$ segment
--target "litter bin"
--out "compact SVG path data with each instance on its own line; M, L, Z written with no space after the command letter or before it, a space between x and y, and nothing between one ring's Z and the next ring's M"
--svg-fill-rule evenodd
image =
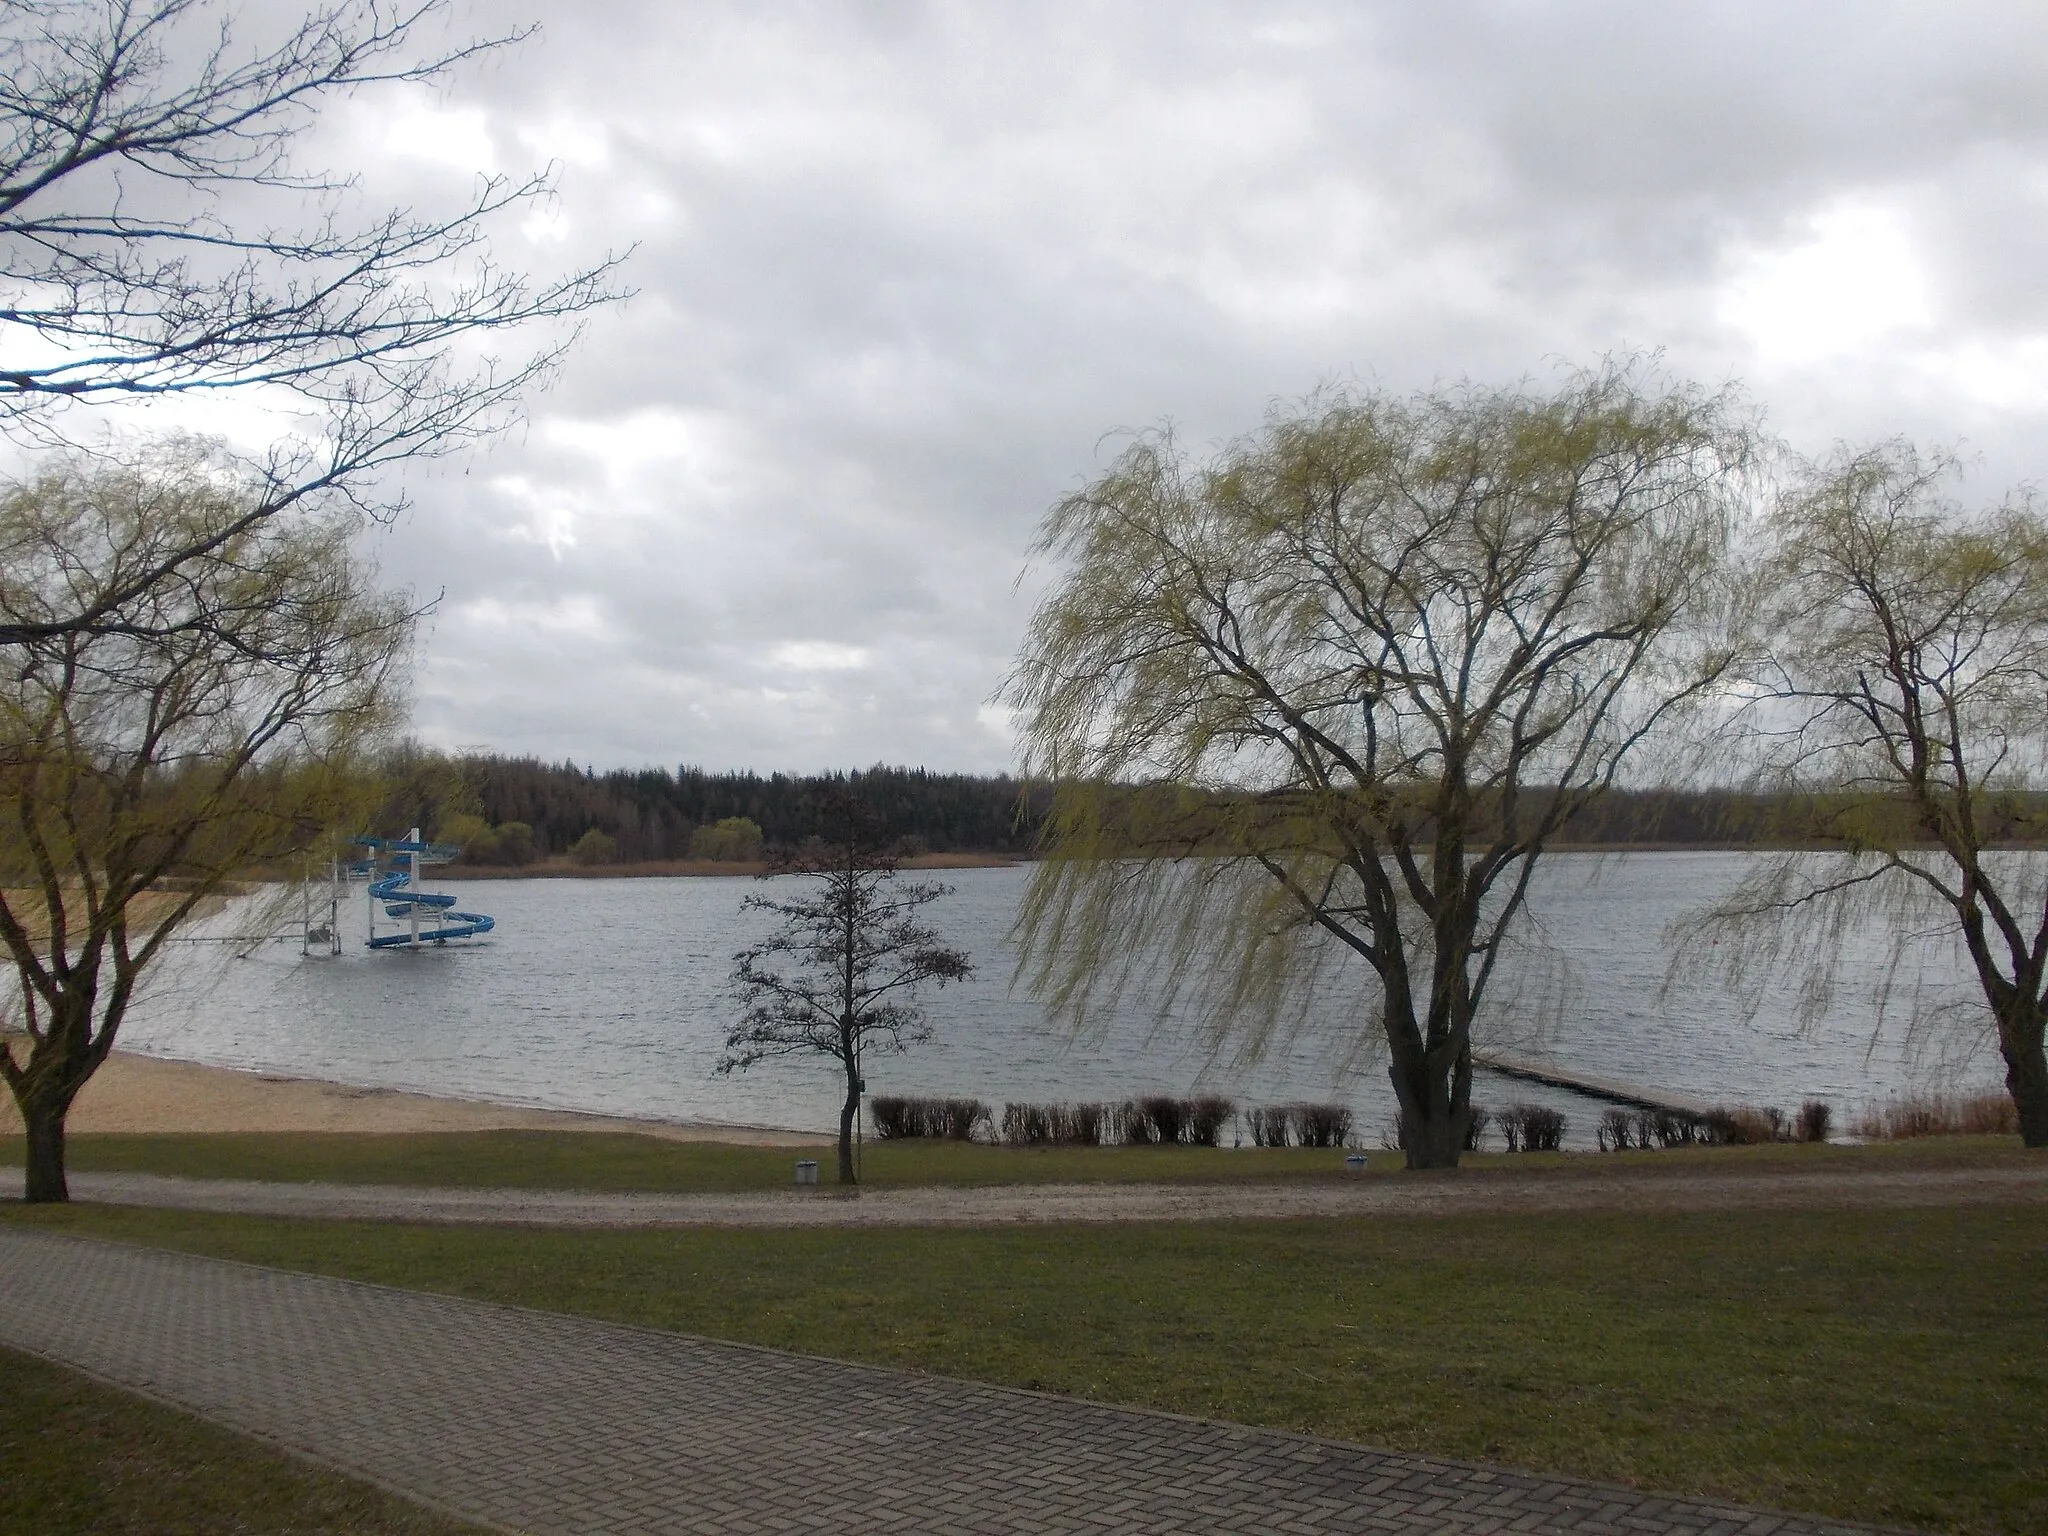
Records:
M1367 1167L1367 1156L1362 1153L1350 1153L1345 1156L1345 1167L1348 1172L1357 1173L1365 1171Z
M798 1160L795 1165L795 1181L797 1185L817 1185L819 1181L818 1173L819 1165L815 1160Z

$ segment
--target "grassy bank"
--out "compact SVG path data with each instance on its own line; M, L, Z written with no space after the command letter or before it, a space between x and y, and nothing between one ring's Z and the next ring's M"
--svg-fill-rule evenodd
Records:
M447 1519L365 1485L305 1464L253 1441L11 1350L0 1352L0 1536L155 1536L170 1531L200 1536L331 1536L373 1531L394 1536L480 1536L480 1528Z
M80 1135L69 1138L66 1163L74 1171L131 1171L190 1177L480 1188L543 1188L688 1193L788 1188L797 1157L819 1160L828 1184L835 1164L832 1148L771 1148L674 1141L632 1133L507 1130L445 1133L268 1133ZM1006 1147L918 1140L868 1144L864 1152L864 1181L873 1188L1091 1182L1200 1183L1251 1180L1340 1180L1348 1178L1343 1153L1334 1150L1172 1147ZM1853 1147L1794 1144L1611 1154L1475 1154L1467 1157L1460 1177L1610 1177L1620 1173L1750 1169L1759 1173L1845 1165L1880 1167L1996 1165L2030 1158L2014 1138L1972 1137ZM1366 1177L1396 1174L1400 1154L1374 1150ZM0 1141L0 1180L20 1166L20 1142Z
M837 1157L832 1147L768 1147L676 1141L633 1133L510 1131L383 1134L348 1133L91 1135L69 1138L66 1161L74 1171L131 1171L197 1177L481 1188L546 1188L683 1193L777 1190L791 1186L796 1159L817 1160L829 1185ZM1292 1149L1236 1153L1194 1147L1013 1149L962 1143L870 1143L863 1151L863 1180L873 1188L924 1185L981 1186L1023 1182L1204 1182L1217 1180L1343 1177L1343 1153ZM19 1146L8 1146L0 1156L19 1166Z
M1987 1534L2048 1531L2048 1485L2037 1474L2048 1423L2048 1238L2037 1210L1448 1217L1336 1222L919 1230L550 1232L390 1227L91 1208L15 1209L4 1220L1167 1409L1864 1520Z

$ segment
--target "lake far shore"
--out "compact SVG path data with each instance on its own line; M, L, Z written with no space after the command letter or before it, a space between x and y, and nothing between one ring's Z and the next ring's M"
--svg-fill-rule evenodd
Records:
M545 879L672 878L758 876L769 872L766 861L673 860L583 865L559 856L524 865L472 865L459 862L430 866L429 881ZM920 854L901 861L899 867L907 871L1006 869L1027 860L1021 857L973 852Z

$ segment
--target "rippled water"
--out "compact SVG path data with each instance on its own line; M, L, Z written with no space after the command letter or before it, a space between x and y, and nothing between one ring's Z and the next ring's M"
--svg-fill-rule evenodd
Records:
M759 926L739 905L754 883L741 878L457 882L460 905L498 919L488 939L415 952L366 952L362 887L345 909L345 954L302 960L295 945L270 944L237 961L217 944L182 945L130 1018L123 1047L178 1058L349 1082L616 1114L805 1128L832 1124L837 1098L831 1065L820 1059L766 1063L727 1079L713 1073L724 1031L738 1011L725 986L733 954ZM1995 1081L1995 1055L1955 1060L1953 1034L1915 1045L1900 1008L1879 1028L1875 979L1897 946L1881 931L1862 935L1862 970L1814 1028L1798 1027L1790 985L1777 987L1753 1022L1710 976L1685 977L1666 990L1665 926L1739 879L1749 856L1723 853L1553 855L1538 873L1526 950L1511 961L1484 1031L1497 1047L1595 1075L1709 1100L1790 1105L1810 1096L1850 1105L1934 1078ZM1050 1024L1030 995L1008 989L1012 955L1005 937L1029 871L1013 868L947 873L955 892L927 911L977 965L973 980L930 995L933 1040L870 1066L870 1091L972 1095L988 1099L1112 1099L1145 1092L1220 1091L1250 1101L1337 1097L1354 1105L1369 1139L1391 1118L1392 1104L1362 998L1333 1000L1311 1024L1256 1063L1212 1050L1185 1020L1164 1022L1134 1001L1097 1035L1075 1040ZM1950 947L1933 943L1909 951L1900 980L1925 1003L1971 996ZM1533 1099L1568 1107L1579 1138L1591 1133L1597 1104L1481 1074L1480 1102Z

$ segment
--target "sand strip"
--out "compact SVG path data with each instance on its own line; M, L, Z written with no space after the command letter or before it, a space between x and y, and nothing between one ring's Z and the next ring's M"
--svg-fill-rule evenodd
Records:
M516 1106L265 1074L115 1052L83 1089L66 1122L69 1133L262 1132L431 1132L500 1129L636 1132L669 1139L765 1145L813 1146L827 1144L830 1138L764 1128L623 1118ZM10 1096L0 1093L0 1135L19 1135L22 1126Z

